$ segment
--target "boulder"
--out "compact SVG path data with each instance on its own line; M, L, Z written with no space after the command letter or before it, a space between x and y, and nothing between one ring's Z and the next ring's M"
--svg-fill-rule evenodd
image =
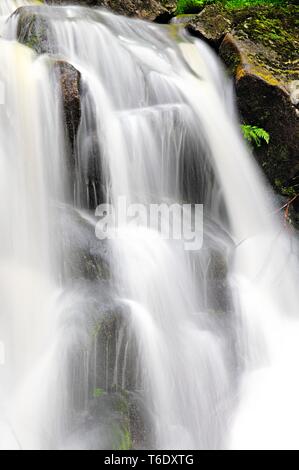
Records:
M292 196L299 190L299 122L298 95L299 73L297 52L299 47L298 30L295 17L298 12L298 7L290 5L284 8L272 8L266 7L237 12L233 20L234 26L231 32L226 35L220 46L220 55L224 61L235 80L238 105L244 123L264 128L270 135L270 145L263 145L255 151L258 160L272 184L281 194Z
M58 77L58 82L60 86L66 128L72 148L74 147L77 131L80 123L81 115L81 103L80 92L81 74L75 67L65 61L57 60L54 64L54 70Z
M177 0L125 0L127 1L119 0L46 0L46 3L60 5L75 5L105 7L119 14L153 21L160 17L166 17L172 15L176 9Z
M17 9L14 14L18 19L17 34L17 38L19 42L31 48L39 54L53 52L53 45L54 41L51 40L51 31L46 17L40 13L39 9L35 7L29 6L28 7L24 6Z
M230 10L219 4L206 6L199 14L180 15L172 20L172 23L184 25L191 34L208 42L219 54L225 63L230 74L234 78L238 105L242 121L246 124L263 128L270 134L270 143L255 149L255 155L271 183L278 193L292 199L299 191L299 78L298 55L299 44L298 21L299 8L295 1L283 6L257 6ZM299 207L299 198L296 203Z
M66 129L72 149L74 149L76 136L81 117L81 101L80 96L81 76L79 71L70 64L65 61L55 59L55 42L52 37L52 32L46 16L42 14L39 8L31 7L20 7L14 14L18 17L17 36L19 42L31 48L38 54L42 54L46 53L50 55L54 56L53 70L56 75L59 86L62 99Z
M191 14L179 15L172 20L172 23L177 23L184 24L187 30L193 35L205 40L213 47L219 48L220 44L226 33L232 30L232 19L230 13L224 9L220 4L207 6L203 11L198 14Z

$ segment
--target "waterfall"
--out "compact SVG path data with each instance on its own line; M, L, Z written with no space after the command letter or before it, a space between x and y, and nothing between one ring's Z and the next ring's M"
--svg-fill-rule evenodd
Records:
M295 430L299 417L299 380L296 376L298 317L297 313L298 257L296 238L284 227L275 210L275 199L240 134L232 87L213 51L174 25L164 26L116 16L104 10L79 7L28 6L6 20L0 44L0 73L4 102L0 106L0 218L1 222L0 317L0 340L5 348L5 362L0 367L0 448L45 449L149 448L162 449L299 448ZM186 250L184 240L168 240L142 218L135 223L119 222L113 240L97 239L95 208L103 202L116 206L121 199L149 210L153 204L202 203L204 211L203 245L199 251ZM80 75L80 122L77 130L72 129L72 143L65 124L65 110L57 64L66 64ZM33 52L26 44L35 47L39 32L32 42L32 24L27 18L41 18L43 50ZM3 17L29 2L7 2L0 6Z

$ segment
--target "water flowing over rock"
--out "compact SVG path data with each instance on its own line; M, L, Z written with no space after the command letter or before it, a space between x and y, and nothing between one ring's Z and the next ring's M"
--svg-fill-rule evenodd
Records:
M6 361L0 364L0 449L73 449L217 449L299 447L297 428L299 419L299 381L296 373L299 353L298 286L298 240L287 231L277 216L272 194L241 136L231 85L217 56L205 43L186 33L174 35L174 28L112 14L105 10L74 6L30 6L5 19L0 40L0 80L4 87L3 102L0 106L0 340L5 345ZM132 15L151 17L137 11L139 3L132 2ZM170 233L159 231L159 225L169 228ZM9 13L16 2L8 1ZM73 161L69 166L70 141ZM184 233L170 231L184 228Z
M176 0L125 0L127 1L119 0L47 0L47 3L52 4L65 5L69 4L72 5L76 4L86 6L95 6L107 8L119 14L130 16L135 16L147 20L154 20L161 16L171 15L176 10Z
M65 115L65 121L71 145L74 146L77 133L81 118L81 109L80 86L80 73L70 64L64 61L58 61L54 63L54 71L58 74L58 78L62 95L62 102Z
M31 48L38 54L47 54L53 56L53 71L57 74L64 112L64 119L67 132L73 152L74 152L75 142L81 116L81 102L80 95L81 91L80 80L80 74L75 67L64 60L57 60L55 54L58 50L55 46L53 38L53 33L47 19L46 15L40 14L39 9L32 6L18 8L14 15L13 20L17 22L16 33L19 42Z

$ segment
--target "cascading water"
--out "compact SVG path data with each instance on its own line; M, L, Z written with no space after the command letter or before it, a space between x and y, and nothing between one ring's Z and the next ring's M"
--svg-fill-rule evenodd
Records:
M55 282L58 257L56 243L52 243L55 229L55 215L51 200L63 200L63 148L62 125L60 121L60 111L53 100L54 87L44 59L35 57L29 49L19 44L0 39L1 68L0 77L4 90L5 101L1 105L0 115L1 123L1 192L0 215L3 226L1 233L1 339L5 344L6 363L1 368L0 446L10 445L11 433L17 432L19 445L31 447L37 444L36 430L47 406L38 390L51 380L47 375L46 363L51 352L55 319L55 310L51 311L52 295L57 289ZM32 416L30 409L36 410Z
M42 18L44 55L38 56L12 38L32 46L41 38L28 39L33 23L22 23L22 11L7 20L0 43L1 77L5 92L5 103L0 106L1 158L0 192L1 240L1 340L5 346L5 365L0 366L0 448L76 449L148 447L166 449L299 448L294 430L299 418L298 396L299 382L294 373L298 350L296 342L298 326L296 285L298 278L297 243L276 219L272 197L240 137L230 87L215 56L204 44L182 33L174 26L167 27L119 17L102 10L73 7L41 7L26 7L26 15ZM204 241L200 251L186 251L184 241L163 239L153 226L121 222L116 228L117 238L103 241L96 239L94 210L102 201L116 205L124 196L127 203L141 204L149 210L151 204L192 202L204 204ZM64 117L59 76L53 71L58 63L67 63L80 72L81 118L75 141L71 147L63 123ZM16 7L17 2L5 2Z

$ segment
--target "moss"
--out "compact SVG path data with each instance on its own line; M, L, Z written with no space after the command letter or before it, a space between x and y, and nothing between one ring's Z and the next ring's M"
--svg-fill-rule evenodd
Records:
M297 18L299 14L299 7L295 5L287 5L289 6L249 8L234 12L233 16L234 30L237 37L244 41L250 41L249 50L252 46L254 62L262 68L265 67L271 72L282 77L287 77L288 80L297 78L299 70L298 64L299 35ZM261 77L270 82L271 78L270 74L266 77Z
M93 392L93 398L99 398L103 396L105 392L102 388L95 388Z
M298 193L298 188L295 186L285 186L283 182L278 178L276 178L274 183L275 185L275 187L281 195L291 197L289 198L295 197Z
M133 448L132 436L131 434L130 425L129 404L129 400L127 392L123 390L120 395L117 404L117 410L121 417L121 424L114 428L115 450L129 450Z
M263 6L264 5L269 6L269 4L274 6L287 4L289 2L286 0L215 0L225 4L226 8L233 10L249 7Z
M178 0L177 3L177 7L176 12L177 14L190 13L197 13L201 11L207 4L215 3L215 1L213 0Z
M270 6L281 6L286 5L293 2L287 0L177 0L177 13L190 13L199 12L208 5L213 4L219 4L224 6L229 10L236 10L243 9L249 7Z
M113 446L113 450L131 450L133 449L133 445L131 433L129 427L126 425L114 425L112 430L113 434L114 445Z
M39 54L45 53L56 52L50 49L50 45L53 41L49 40L51 33L48 22L47 22L46 18L38 14L38 9L34 7L24 7L19 9L16 13L18 16L18 27L17 31L18 41L23 44L32 49Z

